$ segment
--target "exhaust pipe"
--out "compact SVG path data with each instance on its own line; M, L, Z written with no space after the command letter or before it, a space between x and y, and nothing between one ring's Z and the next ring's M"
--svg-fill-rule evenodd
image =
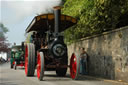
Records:
M55 32L55 36L58 36L59 31L61 22L60 18L61 20L61 7L60 6L56 6L55 8L54 6L54 14L55 22L54 20L55 28L54 26Z

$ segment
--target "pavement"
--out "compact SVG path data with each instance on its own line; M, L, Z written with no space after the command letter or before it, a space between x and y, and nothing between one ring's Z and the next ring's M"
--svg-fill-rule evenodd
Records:
M64 77L57 77L55 72L53 71L45 71L44 81L40 81L37 79L36 70L35 73L34 77L27 77L25 76L25 72L23 67L18 67L17 70L11 69L10 68L10 63L6 63L4 64L0 64L0 85L128 85L128 83L115 81L111 80L101 79L103 78L97 78L89 76L80 76L79 80L73 80L71 79L69 74L68 74Z

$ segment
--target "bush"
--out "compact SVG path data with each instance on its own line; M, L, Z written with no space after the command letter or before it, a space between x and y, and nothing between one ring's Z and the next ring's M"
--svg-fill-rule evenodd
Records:
M75 17L78 21L77 25L72 27L64 32L65 38L66 39L65 41L70 43L75 41L81 38L96 34L111 30L122 26L128 25L128 0L95 0L66 0L65 4L64 2L64 7L62 11L63 13L64 14Z

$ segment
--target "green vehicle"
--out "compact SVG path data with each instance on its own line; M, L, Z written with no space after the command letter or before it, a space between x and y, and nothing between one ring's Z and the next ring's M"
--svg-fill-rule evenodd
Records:
M20 45L14 45L13 47L12 45L11 52L11 57L10 61L11 65L11 70L14 66L15 71L17 67L18 66L24 66L24 55L23 57L24 53L22 50L22 46Z

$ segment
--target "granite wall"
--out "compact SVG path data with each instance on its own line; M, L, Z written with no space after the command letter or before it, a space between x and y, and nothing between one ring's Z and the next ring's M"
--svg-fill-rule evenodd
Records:
M89 75L101 77L111 79L121 80L126 81L128 82L128 26L127 26L108 32L102 33L102 34L89 37L82 39L78 42L74 43L70 45L68 45L68 54L70 57L72 53L75 52L79 52L79 49L80 47L84 47L87 52L89 56L89 60L88 64L89 66Z

